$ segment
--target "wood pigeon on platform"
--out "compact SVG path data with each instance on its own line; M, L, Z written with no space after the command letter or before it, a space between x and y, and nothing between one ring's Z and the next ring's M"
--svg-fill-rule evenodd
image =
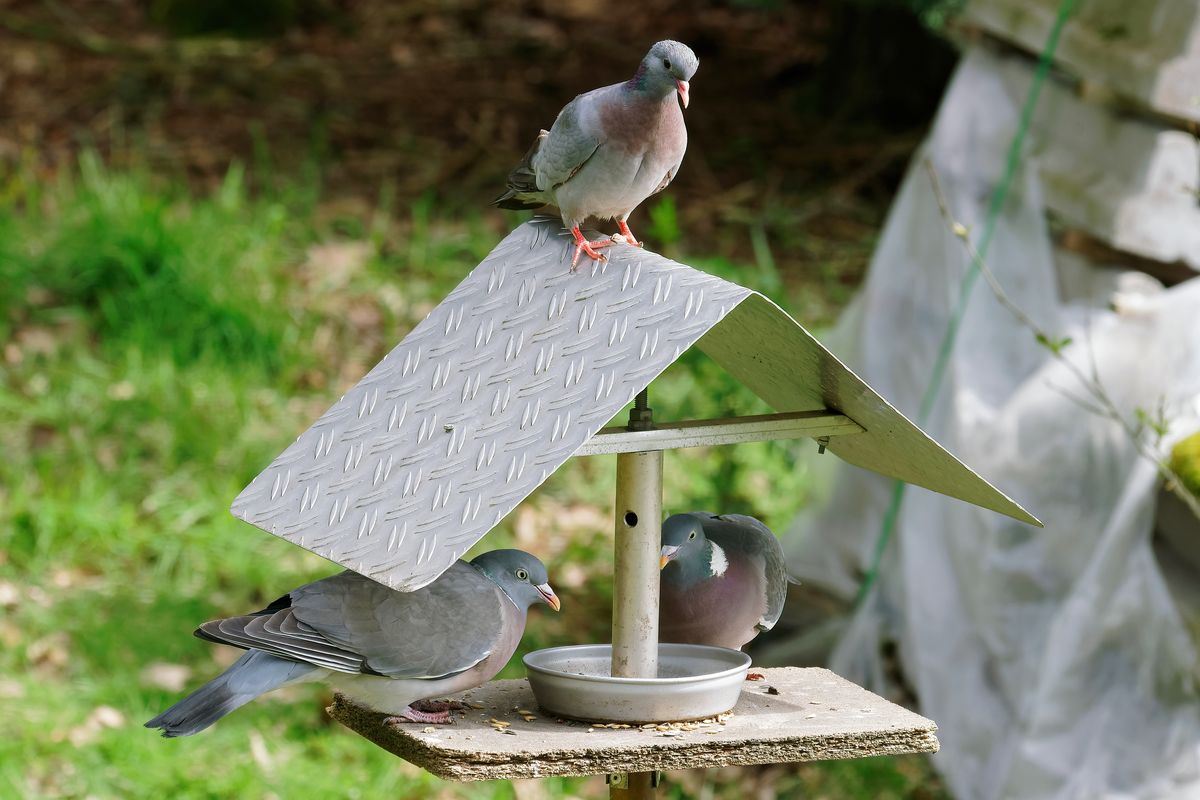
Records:
M782 547L772 531L754 517L733 514L715 515L704 511L670 515L662 525L660 612L660 641L711 645L740 649L760 633L773 627L781 615L789 581Z
M419 702L482 685L507 664L523 634L529 606L543 601L558 611L560 603L549 584L545 567L536 557L519 550L496 550L481 555L470 562L457 561L432 583L412 592L397 592L350 570L300 587L255 613L206 623L194 633L201 638L246 649L247 653L217 677L145 724L169 737L193 735L261 694L291 683L324 680L342 693L375 710L392 715L386 722L449 723L451 704Z
M690 48L676 41L660 41L652 46L631 79L579 95L562 109L549 131L542 130L523 160L508 176L507 191L492 203L504 209L530 209L552 204L559 208L564 223L576 240L571 269L576 269L581 252L596 260L604 258L599 249L617 241L640 247L627 223L628 216L645 198L666 188L677 174L687 147L687 134L681 106L688 106L691 79L698 67L698 59ZM612 238L588 242L579 229L586 218L616 219L621 233Z

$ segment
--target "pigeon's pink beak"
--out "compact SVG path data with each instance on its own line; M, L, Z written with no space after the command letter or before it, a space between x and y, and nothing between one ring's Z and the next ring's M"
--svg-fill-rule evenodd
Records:
M555 611L559 611L561 606L559 598L557 597L548 583L534 586L546 603L552 607Z
M678 91L684 108L687 108L689 103L689 90L690 86L688 81L682 80L677 80Z
M676 546L668 546L670 545L661 547L660 558L660 570L664 568L675 556L679 548Z

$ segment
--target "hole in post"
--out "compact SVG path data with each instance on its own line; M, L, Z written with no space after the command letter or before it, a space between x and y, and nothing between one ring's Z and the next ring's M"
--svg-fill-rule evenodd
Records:
M636 526L638 522L637 514L631 511L627 511L624 516L624 521L627 526L632 528Z

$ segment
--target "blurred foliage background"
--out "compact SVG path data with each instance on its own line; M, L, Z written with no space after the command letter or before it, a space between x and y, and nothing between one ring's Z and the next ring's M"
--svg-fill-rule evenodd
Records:
M188 635L203 620L245 610L332 570L330 564L232 519L227 504L247 482L380 358L523 217L486 206L532 138L573 94L627 77L650 43L666 36L690 43L702 59L687 116L691 144L679 180L633 215L633 228L656 250L763 291L817 331L832 320L863 274L886 208L955 62L942 31L956 4L945 0L741 0L686 3L650 0L624 8L595 0L500 0L494 3L364 0L0 0L0 695L0 797L604 797L603 778L463 786L440 782L326 721L321 689L303 686L263 698L196 739L165 742L140 723L237 656ZM551 644L608 640L612 459L571 461L480 545L519 546L543 556L565 601L562 614L533 613L522 652ZM808 476L792 464L800 442L670 453L665 497L670 511L698 508L752 513L781 529L805 501ZM944 794L925 759L910 757L671 774L665 797L935 798ZM699 354L689 354L656 383L652 403L664 419L764 412L764 406Z

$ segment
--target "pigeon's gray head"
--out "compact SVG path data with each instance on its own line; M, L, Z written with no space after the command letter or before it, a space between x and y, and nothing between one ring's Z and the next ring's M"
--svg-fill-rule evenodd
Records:
M547 570L539 559L523 551L515 549L500 549L481 554L470 562L500 587L519 608L526 609L538 602L545 602L557 611L560 607L560 602L548 582Z
M658 42L652 46L640 65L635 79L641 89L665 97L673 91L678 92L685 109L689 104L689 82L697 70L699 62L693 51L682 43L670 40Z
M684 513L670 516L663 523L661 536L660 567L665 568L670 561L687 561L705 554L707 542L700 519L693 515Z

